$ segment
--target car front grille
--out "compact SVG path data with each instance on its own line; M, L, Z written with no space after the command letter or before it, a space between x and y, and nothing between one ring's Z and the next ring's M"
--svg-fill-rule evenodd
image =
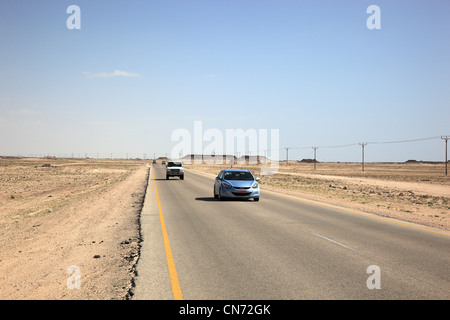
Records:
M232 192L233 195L238 196L247 196L251 194L251 192Z

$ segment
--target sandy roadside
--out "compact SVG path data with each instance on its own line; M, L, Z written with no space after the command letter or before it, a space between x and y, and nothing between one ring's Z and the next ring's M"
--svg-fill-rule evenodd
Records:
M83 193L78 196L67 196L63 206L42 214L31 215L26 218L18 220L20 216L16 215L16 220L2 226L0 237L1 248L0 257L0 299L98 299L102 300L117 299L126 299L132 284L134 273L134 267L139 251L139 215L146 190L149 168L143 165L115 181L105 185L93 184L92 191ZM58 195L57 191L53 190L49 197Z
M393 190L408 190L413 192L419 195L429 195L446 197L450 197L450 186L442 185L429 184L413 182L395 181L389 181L377 179L365 178L350 177L331 175L317 175L297 173L280 173L282 174L300 176L308 178L311 178L327 180L336 180L340 181L345 184L358 184L377 187L384 187L389 188Z

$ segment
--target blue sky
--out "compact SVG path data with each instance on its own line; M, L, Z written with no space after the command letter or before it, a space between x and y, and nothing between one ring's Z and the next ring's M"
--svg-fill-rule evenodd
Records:
M0 2L0 155L25 155L38 154L106 156L110 154L137 156L170 154L172 148L171 133L180 127L193 131L194 121L202 121L203 129L280 129L280 148L290 147L289 156L294 159L312 158L312 146L320 146L317 154L319 161L359 161L361 157L359 142L397 141L450 135L450 1L344 1L254 0L66 1L19 1ZM369 144L366 148L365 161L444 160L444 142L437 138L423 141L393 144ZM381 30L369 30L366 26L367 6L377 4L381 11ZM66 25L68 5L79 5L81 12L81 30L69 30ZM323 148L354 143L346 148Z

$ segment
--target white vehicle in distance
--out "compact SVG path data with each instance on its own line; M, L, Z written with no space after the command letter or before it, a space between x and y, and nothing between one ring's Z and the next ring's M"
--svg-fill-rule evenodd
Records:
M184 170L181 162L177 161L170 161L167 163L166 170L166 180L173 176L177 176L182 180L184 180Z

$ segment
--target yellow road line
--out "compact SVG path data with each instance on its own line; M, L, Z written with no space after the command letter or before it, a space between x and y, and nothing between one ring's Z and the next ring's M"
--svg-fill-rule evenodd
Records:
M313 201L309 201L298 197L288 195L281 193L268 190L264 190L262 191L271 193L302 202L315 205L333 209L348 213L354 214L382 221L396 224L425 231L431 232L447 236L450 236L450 233L441 232L429 229L408 224L392 220L390 220L367 214L361 213L346 209Z
M153 177L156 196L159 212L161 227L162 231L165 250L167 261L170 279L171 283L173 296L175 300L183 300L181 289L177 274L173 257L165 224L163 214L159 197L156 184L156 181Z

